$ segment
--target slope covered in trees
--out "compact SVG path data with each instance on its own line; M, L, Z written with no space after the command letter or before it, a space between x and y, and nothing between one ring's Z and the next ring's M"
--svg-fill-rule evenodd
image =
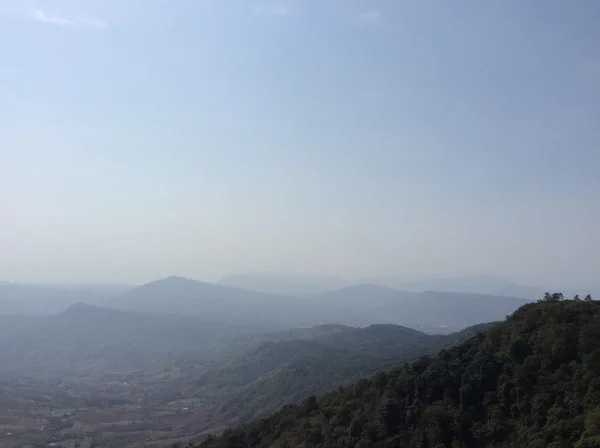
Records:
M202 444L202 448L243 447L421 447L526 447L581 448L600 447L600 303L593 301L562 301L560 295L548 295L542 302L523 306L503 323L451 349L442 351L435 359L425 358L387 373L380 373L320 398L312 397L297 405L290 405L270 417L224 433L220 438L210 438Z
M192 395L208 399L212 397L219 404L223 419L231 426L248 421L274 411L286 404L298 402L309 396L323 394L380 370L385 370L426 355L434 355L444 348L448 348L495 324L491 323L478 325L450 335L430 335L398 325L375 325L364 328L342 327L338 330L313 337L268 342L233 359L231 363L221 365L216 369L206 371L196 382L198 388Z

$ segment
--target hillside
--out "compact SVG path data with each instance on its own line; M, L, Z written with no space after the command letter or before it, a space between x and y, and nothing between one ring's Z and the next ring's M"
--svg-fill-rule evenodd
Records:
M523 306L504 322L433 358L425 358L387 373L380 373L317 399L312 397L297 405L288 406L270 417L224 433L221 437L204 441L202 448L237 447L476 447L587 448L600 446L600 303L591 301L548 301Z
M196 383L199 387L192 395L202 397L215 397L215 402L219 402L224 420L231 424L243 422L275 410L285 404L297 402L311 395L322 394L379 370L388 369L424 355L434 355L442 349L450 347L495 324L485 324L446 336L434 336L396 325L375 325L365 328L346 328L308 338L269 342L249 351L216 369L208 370L199 377Z

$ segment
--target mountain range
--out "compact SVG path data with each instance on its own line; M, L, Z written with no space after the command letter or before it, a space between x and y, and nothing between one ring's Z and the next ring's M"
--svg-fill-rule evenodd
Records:
M429 292L407 293L376 285L358 285L303 298L270 294L206 283L179 277L170 277L123 292L114 290L108 297L98 294L91 297L102 305L76 304L59 313L51 315L31 314L0 316L0 357L3 372L36 372L47 375L90 374L112 370L121 371L146 368L155 361L170 354L191 356L197 359L232 356L261 342L298 339L301 330L314 336L318 330L302 330L298 328L335 328L340 338L345 327L367 327L374 324L394 324L431 334L450 333L480 323L500 320L528 301L524 299L470 294ZM43 297L55 298L56 291L45 288L5 286L5 290L21 291L21 298L30 297L43 302ZM80 297L81 290L70 290L63 305ZM23 291L38 294L34 296L24 296Z
M238 299L243 301L242 306L247 306L253 301L276 300L283 303L275 304L279 314L290 313L290 309L284 310L284 303L291 298L296 300L315 298L327 293L369 285L391 288L404 293L438 292L447 293L461 293L521 298L534 300L546 293L546 289L528 286L491 276L478 276L414 280L390 277L382 277L351 281L338 276L290 274L267 272L254 272L226 276L217 284L197 282L192 286L193 280L189 280L189 286L184 284L188 279L174 276L141 286L127 285L42 285L8 282L0 282L0 315L31 314L53 314L64 310L74 303L84 303L102 306L138 310L142 304L135 304L135 296L149 304L153 310L169 310L168 304L160 302L164 296L174 297L179 302L185 299L180 296L191 293L185 288L196 288L192 294L215 298L224 297L228 300ZM573 296L577 291L563 288L566 297ZM183 309L186 305L180 302L173 307ZM204 291L199 291L198 283L202 283ZM121 297L129 297L128 301L121 301ZM191 312L198 312L192 304ZM313 323L309 318L308 324Z
M376 323L385 323L401 325L433 333L447 333L483 322L500 320L530 300L520 298L458 293L423 292L419 293L402 292L392 288L375 285L358 285L303 298L262 293L243 289L200 282L178 277L170 277L134 289L111 299L106 305L120 310L179 314L200 316L207 320L241 324L252 324L274 329L333 324L356 326L366 326Z
M338 276L306 275L271 272L251 272L228 275L219 281L221 285L253 290L261 292L298 296L316 295L325 292L362 284L373 284L390 287L404 292L418 292L429 291L470 293L503 296L511 296L535 299L541 296L545 291L540 288L520 284L493 276L485 275L462 277L432 278L420 279L407 279L400 277L377 277L349 280Z
M444 423L431 431L450 431L452 436L433 436L419 426L442 408L448 408L454 422L466 417L479 432L492 431L489 421L478 421L480 409L472 412L461 400L463 391L484 387L465 403L485 403L486 412L516 412L486 410L503 394L479 383L489 377L505 384L504 375L522 374L522 358L538 352L529 369L549 369L554 376L558 368L565 376L572 374L542 359L582 362L595 359L589 345L595 328L585 313L598 314L595 302L559 301L563 297L547 296L542 304L524 298L437 291L409 292L374 284L359 284L301 297L267 293L173 277L92 298L100 304L79 303L67 305L79 295L68 296L65 310L54 313L0 315L0 386L0 417L30 446L66 441L68 447L88 441L100 446L138 446L141 436L160 443L197 440L208 432L218 432L280 410L275 416L266 418L267 430L259 422L224 434L225 439L209 440L207 446L349 446L412 446L415 437L422 442L463 446L482 446L457 437ZM384 434L377 418L391 401L402 417ZM422 388L436 379L440 374L446 391L422 392ZM417 361L399 377L381 373L410 361ZM388 394L409 383L410 402ZM281 427L280 418L301 422L301 428L288 423ZM523 380L521 375L510 388L518 392ZM546 427L539 440L553 441ZM499 374L497 363L513 366ZM420 358L441 352L434 362ZM564 350L582 354L571 360ZM37 423L41 421L47 432L40 435ZM467 344L487 340L479 349ZM448 391L458 388L460 401ZM386 378L384 390L379 390L381 378ZM59 418L53 403L60 403ZM529 425L521 418L514 425ZM479 324L505 320L504 324ZM320 429L306 432L315 423ZM324 399L305 398L325 394ZM256 437L247 441L248 430ZM494 435L501 443L510 440ZM338 413L340 421L329 422ZM337 434L346 430L346 439Z
M534 300L542 296L548 289L535 286L526 285L491 275L478 275L451 277L409 278L400 275L396 277L373 277L350 280L337 276L333 276L281 273L272 272L251 272L227 275L218 284L262 292L296 296L308 296L315 295L325 292L363 284L371 284L390 287L397 290L407 292L421 292L425 291L452 292L519 297ZM578 288L563 288L559 288L567 297L571 297L579 292ZM593 296L595 291L590 291Z

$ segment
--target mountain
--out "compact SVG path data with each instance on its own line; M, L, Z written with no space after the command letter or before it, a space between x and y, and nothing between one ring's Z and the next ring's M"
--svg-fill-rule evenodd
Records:
M365 283L371 283L389 287L403 291L414 292L432 291L443 292L454 292L501 296L521 297L533 300L544 295L547 289L534 286L525 285L501 278L489 275L477 275L473 276L440 278L431 278L416 280L410 280L399 278L385 278L381 277L364 280ZM560 288L566 297L572 297L579 292L580 288ZM598 290L597 285L591 288L591 292L594 297L598 295Z
M340 325L275 330L270 326L263 327L255 323L244 325L210 320L197 315L185 316L176 314L124 311L85 304L74 304L64 311L53 315L28 315L0 316L0 373L11 376L23 374L42 377L100 376L110 372L122 373L154 368L169 357L183 358L203 367L213 366L266 342L309 339L337 333L348 328Z
M502 320L522 305L531 301L522 298L463 293L453 293L426 291L418 293L412 292L402 292L389 287L367 284L362 284L320 294L312 298L319 304L322 315L335 315L338 321L352 325L365 326L374 322L399 324L431 333L449 333L482 322Z
M256 328L230 325L193 317L175 315L127 312L84 304L75 304L65 311L52 316L0 316L0 367L5 371L41 375L61 375L104 374L113 370L124 371L145 368L154 364L156 360L171 354L179 354L203 359L243 350L254 343ZM256 342L268 340L266 336Z
M335 276L290 274L267 272L252 272L228 275L218 283L222 285L274 294L301 296L315 295L325 292L363 284L372 284L390 287L397 290L412 292L434 291L443 292L454 292L504 296L524 297L530 299L534 299L541 296L545 291L540 288L524 285L505 279L489 275L477 275L461 277L431 278L412 280L390 277L378 277L356 281L351 281Z
M600 302L563 300L551 298L547 301L524 305L503 322L450 349L444 350L434 358L422 358L412 364L362 380L319 398L311 397L297 405L290 405L269 417L209 439L200 445L204 448L241 447L461 447L469 448L550 447L592 448L600 445Z
M441 278L432 278L416 280L405 280L398 278L374 278L367 280L368 282L404 291L413 292L433 291L442 292L452 292L506 296L522 297L532 300L541 296L545 292L538 288L520 284L497 277L480 275L480 276L457 277Z
M223 278L219 283L221 285L245 289L272 294L296 296L307 296L317 294L325 291L339 289L350 285L352 283L338 276L290 274L269 272L251 272L245 273L232 274Z
M106 306L121 310L160 313L182 314L188 316L200 316L206 320L235 324L260 326L263 330L268 327L274 330L332 324L364 327L378 323L397 324L431 333L449 333L478 323L500 320L529 300L519 298L460 293L439 293L435 292L409 293L376 285L357 285L302 298L270 294L196 281L179 277L169 277L137 288L106 302Z
M293 355L311 353L312 358L323 350L331 350L331 360L343 352L352 358L358 353L368 332L340 324L322 324L322 322L378 322L394 323L399 320L428 329L430 333L449 333L451 328L491 316L504 315L479 295L470 300L462 295L442 298L425 296L416 301L424 306L417 310L412 297L406 298L395 290L378 287L366 286L330 293L318 299L286 299L280 303L278 297L197 282L191 280L171 278L136 289L118 298L134 308L172 312L168 313L128 311L85 304L76 304L55 315L30 315L0 316L0 370L6 373L34 373L39 376L99 375L111 371L121 372L150 368L168 356L185 356L209 368L266 342L276 344L247 355L264 368L270 365L265 352L273 351L272 359L280 359L280 353ZM399 353L404 360L407 344L424 337L423 333L405 328L406 334L397 334L397 340L380 341L385 335L384 329L403 327L381 325L372 337L375 345L360 352L360 365L374 364L367 360L377 357L381 366L382 348L387 346L393 359ZM433 314L436 306L451 326L444 328L421 322L424 314ZM303 323L311 320L320 325L302 328L290 327L295 322ZM438 301L448 304L445 308Z
M133 288L126 285L43 285L8 282L0 282L0 315L31 314L52 314L63 311L71 305L78 303L100 304L107 299Z
M311 325L310 319L302 319L305 314L298 299L208 283L175 276L164 279L152 282L134 289L106 303L107 306L123 310L178 314L201 316L206 319L232 323L254 323L260 325L270 325L275 328Z

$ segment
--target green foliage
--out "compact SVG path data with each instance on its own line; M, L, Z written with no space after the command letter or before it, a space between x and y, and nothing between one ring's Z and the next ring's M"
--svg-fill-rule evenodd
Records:
M496 324L482 324L448 335L430 335L398 325L374 325L364 328L344 328L314 337L265 343L255 350L245 353L240 357L220 368L206 371L196 382L197 388L192 394L220 404L219 409L222 419L230 425L243 423L269 414L286 404L298 402L312 395L320 395L381 370L386 370L424 355L434 355L444 348L449 348L477 333Z
M338 448L373 447L457 448L570 447L585 448L600 447L600 303L590 300L563 300L562 295L549 294L543 301L523 306L503 323L473 337L460 345L441 351L435 359L425 358L386 373L380 373L317 399L312 397L298 405L289 405L266 419L255 421L241 428L227 431L221 436L203 443L200 448L251 447L309 447Z

